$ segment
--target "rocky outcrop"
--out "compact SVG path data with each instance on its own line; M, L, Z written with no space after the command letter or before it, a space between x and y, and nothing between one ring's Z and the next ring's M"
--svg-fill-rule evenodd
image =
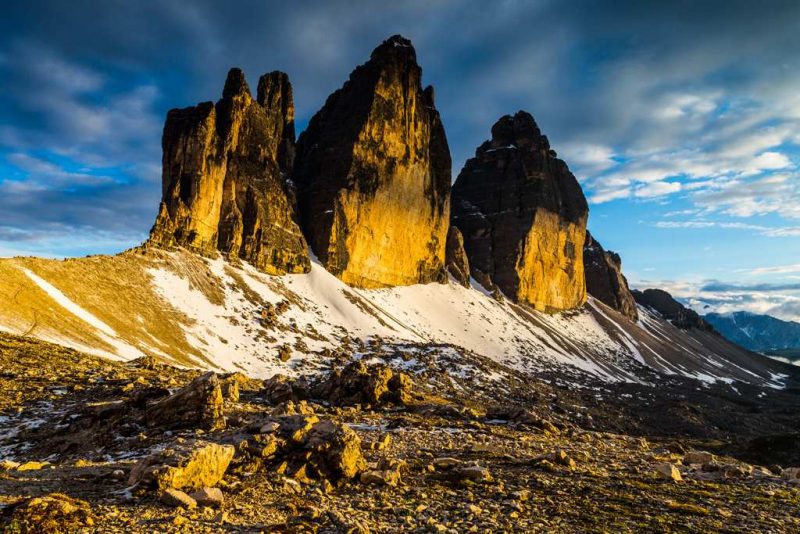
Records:
M197 440L177 443L174 447L159 451L140 460L131 470L128 481L129 486L137 484L151 485L161 490L170 488L179 489L186 488L198 490L207 487L213 487L222 479L234 455L235 447Z
M647 289L643 291L633 290L632 294L637 303L653 310L669 321L678 328L684 330L695 328L703 331L716 333L716 330L693 310L687 308L673 298L668 292L658 289Z
M584 304L586 296L582 253L588 214L588 206L579 184L564 162L558 158L528 112L521 111L512 116L503 116L492 128L492 139L483 143L459 174L452 191L452 222L461 231L473 276L478 280L489 280L515 301L527 303L542 311L554 311L574 308Z
M297 184L302 227L313 251L327 269L348 284L369 288L425 283L444 280L445 247L448 227L451 159L442 123L434 105L433 89L421 87L421 68L417 65L415 50L407 39L395 35L373 50L370 60L355 69L343 87L332 94L298 140L294 178Z
M461 284L466 287L470 287L470 273L468 257L464 248L464 241L461 233L456 226L450 226L448 233L446 247L446 264L448 272Z
M194 380L189 384L168 397L149 403L145 411L145 416L148 426L161 426L168 425L175 428L183 426L203 428L209 430L225 428L225 420L223 408L224 398L220 381L214 372L207 372ZM235 392L238 399L238 386Z
M151 232L150 243L160 247L182 246L203 254L212 254L218 250L233 258L246 260L261 270L271 274L307 272L310 268L306 244L295 219L293 193L285 181L294 156L294 128L292 92L286 73L274 72L265 75L259 80L257 99L253 99L241 69L232 69L228 75L221 100L216 103L206 102L190 108L172 110L168 113L163 135L162 200L156 222Z
M587 292L605 304L618 311L635 322L638 318L636 303L629 289L627 281L621 270L621 258L617 253L604 250L601 244L587 231L583 252L583 259Z
M334 370L329 377L314 387L311 392L314 397L326 400L330 404L339 406L359 404L380 405L390 403L407 404L413 400L413 386L411 378L405 373L395 371L384 365L374 365L368 366L360 361L356 361L339 370Z

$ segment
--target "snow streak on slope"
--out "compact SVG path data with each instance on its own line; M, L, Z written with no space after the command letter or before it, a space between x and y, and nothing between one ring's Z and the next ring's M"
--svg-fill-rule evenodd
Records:
M99 336L107 343L116 349L116 353L103 353L104 356L114 358L115 355L126 360L133 359L144 355L140 350L119 339L115 330L72 301L54 286L29 270L24 269L24 273L32 280L57 303L71 313L87 323L96 329Z
M0 287L0 292L15 296L0 308L0 328L21 332L32 309L47 321L29 334L77 347L98 338L120 358L129 358L143 353L168 358L179 364L229 371L238 370L257 377L313 371L323 366L336 351L369 356L369 346L406 353L438 347L451 355L461 354L466 365L484 357L509 370L526 373L546 373L562 382L579 384L587 380L653 382L659 373L692 377L702 380L742 380L754 383L778 385L782 367L736 347L715 336L682 331L645 309L638 325L592 298L583 309L547 315L502 299L498 301L476 284L468 289L454 282L368 290L348 287L314 261L310 274L268 276L245 264L233 265L221 259L204 259L184 251L146 251L117 256L55 262L21 259L0 261L0 271L10 280L16 271L47 294ZM91 276L93 286L85 289L80 280ZM60 283L69 288L69 298L56 287ZM18 278L14 286L25 286ZM279 353L290 358L282 362Z

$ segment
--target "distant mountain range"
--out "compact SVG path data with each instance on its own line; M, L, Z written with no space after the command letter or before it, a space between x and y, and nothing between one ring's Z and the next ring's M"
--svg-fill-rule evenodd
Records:
M800 323L781 320L771 316L742 311L722 314L718 313L705 314L704 319L729 340L751 350L770 354L792 360L800 359Z

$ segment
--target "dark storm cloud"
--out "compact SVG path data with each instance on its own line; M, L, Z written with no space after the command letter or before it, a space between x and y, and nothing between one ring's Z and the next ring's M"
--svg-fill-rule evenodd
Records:
M275 69L287 71L293 81L300 128L382 39L397 32L413 39L426 83L433 83L454 155L454 176L500 115L524 108L532 112L561 155L566 157L598 201L630 195L645 198L687 190L686 186L661 181L678 167L691 169L698 177L715 176L765 150L750 138L779 117L800 119L798 59L800 7L796 1L634 2L477 1L415 0L405 2L343 1L272 2L258 1L34 1L5 4L0 26L0 73L5 81L0 104L0 227L36 230L37 225L63 225L128 236L132 242L145 236L156 209L159 192L160 126L167 109L218 98L227 68L240 65L253 83L260 73ZM725 191L753 191L734 203L751 211L797 215L795 197L764 200L758 187L735 183L727 189L712 179L697 195L709 210L726 205ZM761 167L786 170L787 156L772 148ZM791 143L798 130L776 126L772 147ZM632 160L629 167L616 169L620 156ZM765 169L752 166L742 172L757 173ZM711 123L730 108L725 121Z

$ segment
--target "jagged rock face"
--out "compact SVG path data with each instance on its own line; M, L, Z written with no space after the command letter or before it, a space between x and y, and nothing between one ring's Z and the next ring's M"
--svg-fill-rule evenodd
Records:
M204 254L212 254L218 250L233 258L246 260L267 273L306 272L310 269L306 243L296 222L293 193L286 184L285 175L291 168L294 152L294 115L291 87L286 74L272 71L259 79L257 100L253 99L242 72L233 68L228 75L221 100L216 103L207 102L191 108L171 110L168 114L162 141L163 152L162 199L158 216L150 237L150 243L159 246L182 246Z
M627 281L621 270L621 259L619 255L611 251L604 250L601 244L587 231L583 252L583 258L587 292L599 300L635 321L639 318L636 303L629 289Z
M447 237L446 252L446 261L447 269L454 278L465 287L470 287L470 273L468 257L464 248L464 241L461 233L456 226L450 226Z
M369 288L425 283L444 280L445 247L448 227L451 159L442 123L434 105L432 88L421 89L421 75L414 49L408 40L395 35L374 50L369 61L355 69L343 87L332 94L299 138L294 178L297 182L302 226L313 251L328 270L348 284Z
M693 310L687 308L672 297L668 292L658 289L646 289L643 291L633 290L632 294L638 304L654 310L678 328L686 330L693 328L709 332L716 333L716 330Z
M474 277L479 280L488 278L508 296L518 301L527 303L542 311L555 311L579 307L585 302L586 294L582 254L588 211L588 206L579 184L566 165L550 148L548 139L541 134L532 116L521 110L513 116L503 116L492 128L492 139L483 143L461 171L453 187L452 198L452 222L463 234L465 248Z

